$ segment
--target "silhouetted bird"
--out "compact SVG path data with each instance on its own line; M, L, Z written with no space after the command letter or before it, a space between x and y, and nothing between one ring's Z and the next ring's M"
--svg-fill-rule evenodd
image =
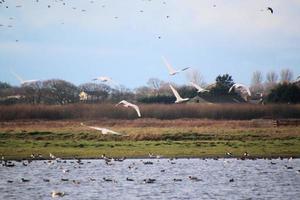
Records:
M270 7L268 7L267 10L268 10L272 13L270 14L273 14L273 9Z

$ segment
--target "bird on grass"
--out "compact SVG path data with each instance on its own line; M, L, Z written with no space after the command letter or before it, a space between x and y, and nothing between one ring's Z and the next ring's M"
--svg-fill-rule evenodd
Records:
M168 62L164 56L162 56L163 61L165 64L168 70L170 76L171 74L171 76L177 74L190 68L191 67L187 67L180 70L175 70L173 66Z
M171 84L169 85L173 93L176 98L175 104L176 103L181 103L189 100L189 98L182 98L172 85Z
M121 101L117 104L114 106L117 106L121 104L125 107L130 107L134 109L135 109L135 110L137 113L138 117L141 117L141 115L139 107L136 105L126 101L127 100L123 100Z

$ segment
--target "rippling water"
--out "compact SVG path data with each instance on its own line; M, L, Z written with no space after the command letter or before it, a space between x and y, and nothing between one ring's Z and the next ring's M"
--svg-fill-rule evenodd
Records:
M209 159L204 160L200 159L179 159L175 160L163 159L128 159L122 162L113 161L111 165L105 164L104 160L82 160L82 164L77 163L76 160L69 160L65 161L48 163L48 161L34 161L25 166L20 162L15 162L16 167L0 167L0 199L51 199L51 193L53 190L67 193L61 199L181 199L300 199L300 159L294 159L290 161L286 159L282 160L277 159L269 160L251 160L221 159L217 160ZM144 183L143 180L148 178L155 179L154 183ZM198 177L198 181L190 180L189 176ZM147 161L153 162L153 164L143 164ZM22 182L22 178L30 181L28 182ZM110 179L113 181L106 181L102 178ZM127 178L133 179L133 181L126 181ZM174 181L174 178L182 180ZM49 178L49 182L44 181Z

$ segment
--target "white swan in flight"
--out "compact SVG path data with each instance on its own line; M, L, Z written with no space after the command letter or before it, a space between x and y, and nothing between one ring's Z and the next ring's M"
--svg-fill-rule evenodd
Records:
M12 71L10 72L20 81L21 85L26 85L37 82L40 80L26 80L22 79L19 75Z
M233 88L236 89L241 89L241 91L246 91L249 96L251 96L251 93L248 87L242 84L239 84L238 83L234 84L229 90L229 94L231 92Z
M82 123L81 124L81 125L89 128L92 129L96 130L101 131L102 134L105 135L109 134L118 135L123 135L123 134L116 132L106 128L104 128L93 126L87 126Z
M194 87L196 88L198 93L208 92L210 91L202 88L202 87L195 83L191 81L190 84Z
M125 107L130 107L134 109L135 109L136 113L137 111L138 117L141 117L141 115L139 107L137 105L130 103L125 100L120 101L118 104L115 105L117 106L121 104Z
M175 70L171 64L169 64L169 63L163 55L162 58L169 72L169 75L174 75L181 72L182 71L184 71L190 68L191 67L187 67L180 70Z
M173 93L176 98L176 99L175 103L179 103L184 102L189 100L189 98L182 98L179 94L173 87L171 84L169 85Z
M112 78L104 76L99 76L101 77L97 77L91 80L96 81L98 81L96 80L107 83L111 83L115 85L116 85L118 84L114 81L113 80Z

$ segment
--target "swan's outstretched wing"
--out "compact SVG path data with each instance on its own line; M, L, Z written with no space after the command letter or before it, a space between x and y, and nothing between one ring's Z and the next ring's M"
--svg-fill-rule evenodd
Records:
M11 73L19 80L21 84L24 83L24 79L23 79L17 74L11 70Z
M170 75L173 75L177 73L177 72L169 63L163 55L162 58L168 70Z
M173 93L177 100L182 100L182 99L179 94L175 89L174 87L173 89L173 86L171 84L169 85Z
M136 111L138 115L138 117L142 117L141 116L140 110L138 106L134 104L131 104L130 107L134 108Z
M181 69L181 71L184 71L190 68L191 67L188 67Z

